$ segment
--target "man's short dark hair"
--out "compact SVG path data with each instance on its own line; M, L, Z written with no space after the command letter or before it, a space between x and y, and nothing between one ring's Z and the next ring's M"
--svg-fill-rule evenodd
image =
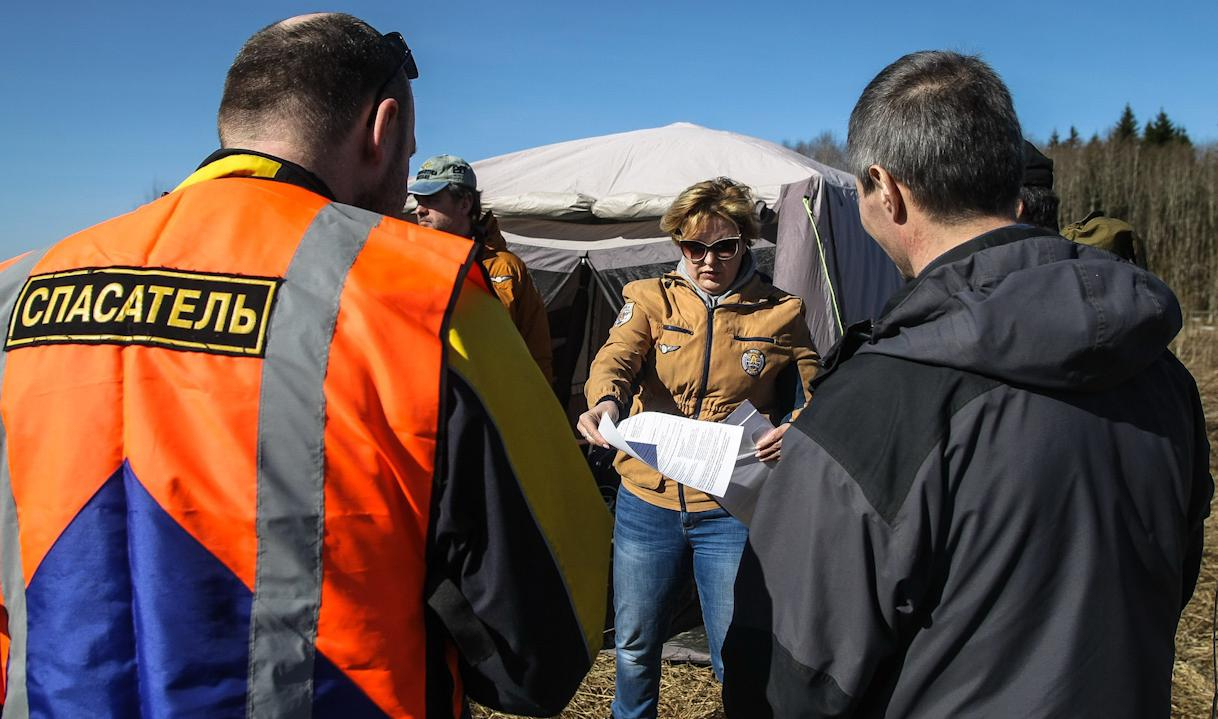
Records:
M487 239L484 221L489 218L484 217L481 202L481 191L454 183L450 183L442 192L449 193L457 202L468 197L472 203L468 215L473 239L478 242L483 242Z
M471 200L470 220L476 223L481 215L481 192L475 189L453 183L451 183L442 191L448 193L457 201L467 198Z
M1060 200L1052 188L1040 186L1029 186L1025 185L1020 188L1019 198L1022 202L1022 211L1017 218L1019 222L1049 229L1056 232L1060 229L1058 216Z
M882 167L910 189L916 202L936 220L948 222L982 216L1013 215L1023 172L1023 138L1008 89L995 72L979 57L944 51L924 51L903 56L880 72L865 88L850 117L847 150L851 170L859 179L865 194L875 189L867 169L874 164Z
M218 121L221 144L225 146L244 137L258 137L258 127L289 127L295 140L311 147L323 148L339 142L360 118L360 112L378 86L392 77L383 94L403 102L403 112L408 112L409 85L404 73L397 72L403 60L375 29L353 16L337 13L267 26L249 39L242 48L227 75Z

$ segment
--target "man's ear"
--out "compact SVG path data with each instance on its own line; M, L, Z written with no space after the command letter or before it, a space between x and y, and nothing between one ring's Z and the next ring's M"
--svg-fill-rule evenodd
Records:
M386 158L388 151L392 149L392 140L397 132L397 125L401 120L401 106L395 98L384 98L377 106L372 126L366 137L365 150L370 159L378 163L383 162Z
M899 184L895 178L884 167L877 165L872 165L868 170L869 175L881 196L882 207L894 224L901 224L905 222L907 213L907 188Z

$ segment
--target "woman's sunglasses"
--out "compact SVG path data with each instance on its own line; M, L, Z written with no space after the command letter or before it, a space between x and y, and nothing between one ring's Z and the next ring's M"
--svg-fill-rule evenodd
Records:
M740 251L742 245L741 237L735 236L721 239L709 245L701 242L689 240L682 240L678 242L684 256L690 260L695 262L703 260L709 252L719 261L727 261L733 259Z

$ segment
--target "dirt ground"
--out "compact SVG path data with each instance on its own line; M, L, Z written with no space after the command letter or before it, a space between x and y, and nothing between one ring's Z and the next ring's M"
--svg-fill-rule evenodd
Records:
M1206 547L1200 578L1192 600L1183 614L1176 638L1177 654L1173 677L1172 717L1182 719L1208 718L1215 689L1213 654L1214 601L1218 574L1218 503L1216 503L1206 530ZM665 664L661 681L660 719L712 719L723 717L719 686L710 669L688 665ZM1197 379L1206 409L1207 427L1211 445L1218 448L1218 332L1207 331L1202 334L1190 334L1191 343L1181 343L1175 348ZM613 657L611 652L602 652L573 700L561 715L561 719L607 719L613 692ZM473 715L480 719L506 719L510 716L475 706ZM1211 472L1218 476L1218 451L1211 454Z

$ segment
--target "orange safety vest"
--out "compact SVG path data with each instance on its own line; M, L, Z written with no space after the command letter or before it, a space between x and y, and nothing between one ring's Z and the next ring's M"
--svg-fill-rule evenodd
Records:
M284 182L233 178L197 183L0 268L0 315L8 320L0 395L0 575L7 626L7 710L67 716L437 716L426 686L444 671L444 713L461 713L461 690L452 650L438 652L426 641L423 604L426 544L437 453L447 314L452 307L472 263L472 243L346 206Z

